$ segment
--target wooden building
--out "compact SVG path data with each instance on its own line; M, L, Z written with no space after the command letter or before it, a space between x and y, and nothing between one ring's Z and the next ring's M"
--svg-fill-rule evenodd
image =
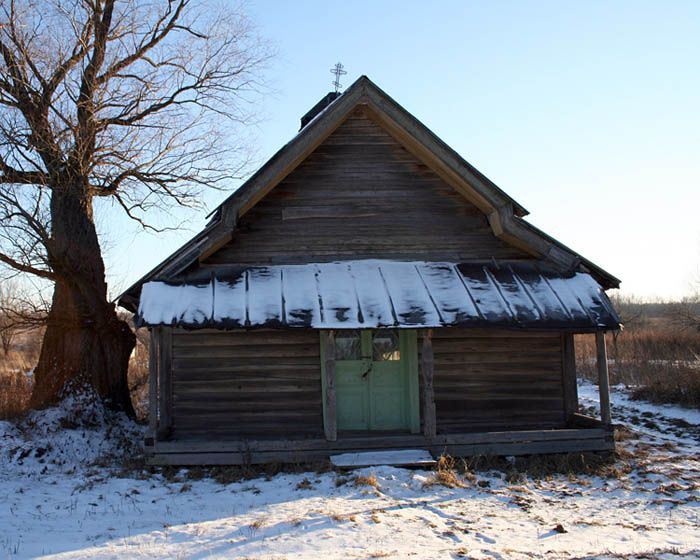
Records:
M156 464L228 464L316 460L339 452L415 448L454 454L523 454L612 449L604 332L620 329L620 321L604 291L620 284L614 277L522 219L528 212L457 154L365 76L341 94L328 94L303 118L301 131L214 212L206 228L122 295L119 304L135 312L138 325L148 327L152 336L149 449ZM590 333L598 342L602 419L579 414L573 339L575 333Z

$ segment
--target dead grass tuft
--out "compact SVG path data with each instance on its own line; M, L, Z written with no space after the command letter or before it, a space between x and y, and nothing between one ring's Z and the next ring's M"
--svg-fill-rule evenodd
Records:
M355 476L353 480L354 486L358 487L365 486L369 486L378 489L379 485L376 475L373 473L369 475L359 475Z
M350 478L342 476L337 476L335 480L335 484L336 488L340 487L347 484L349 481L350 483Z
M252 532L260 530L265 524L265 519L263 518L259 518L250 524L249 527L250 528Z
M309 490L313 488L312 482L307 478L306 477L296 485L296 489L299 490Z
M356 521L356 516L353 514L343 514L335 513L330 516L331 519L336 522L341 523L339 522L352 521L352 522Z
M467 486L465 482L457 473L455 467L456 463L454 459L447 455L441 455L437 463L435 472L423 484L424 489L436 485L440 485L449 488L463 488Z

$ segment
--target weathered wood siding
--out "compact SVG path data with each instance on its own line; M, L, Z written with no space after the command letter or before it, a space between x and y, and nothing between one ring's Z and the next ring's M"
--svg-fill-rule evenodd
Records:
M193 437L231 438L302 437L323 435L321 396L321 377L319 335L317 331L241 331L233 332L199 331L193 332L174 330L172 338L172 433L174 438Z
M470 259L511 258L529 258L524 252L508 245L494 236L483 213L465 199L407 151L386 132L359 109L266 197L242 218L232 241L202 262L208 265L232 263L273 264L368 258L465 261Z
M172 434L174 438L203 437L228 439L302 437L323 437L320 348L318 331L250 331L227 332L174 330L172 337ZM433 334L434 368L434 388L437 434L520 429L565 427L565 415L562 344L560 334L481 331L462 329L434 329Z
M523 333L500 331L480 331L465 329L433 329L434 387L437 430L438 434L500 430L565 427L565 416L561 337L558 333Z

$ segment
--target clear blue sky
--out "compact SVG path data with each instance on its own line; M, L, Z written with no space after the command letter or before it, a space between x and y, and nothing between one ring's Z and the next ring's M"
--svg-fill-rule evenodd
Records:
M349 72L342 81L347 85L364 73L468 160L530 211L528 220L622 279L624 292L645 297L681 298L700 273L700 2L526 2L329 1L254 1L248 3L248 11L262 35L273 42L279 52L267 77L276 91L260 103L262 121L253 131L259 164L297 133L299 117L331 88L330 66L340 60ZM123 220L104 228L110 284L115 295L168 255L203 225L205 212L173 216L172 221L191 217L190 230L156 237ZM209 193L204 200L210 208L225 197L225 193Z

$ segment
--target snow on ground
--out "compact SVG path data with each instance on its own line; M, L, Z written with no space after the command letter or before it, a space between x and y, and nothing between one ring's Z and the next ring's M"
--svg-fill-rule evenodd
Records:
M142 430L124 419L106 417L103 411L93 409L87 426L78 426L70 410L73 402L40 414L35 413L19 425L0 421L0 557L103 558L324 558L528 558L617 557L667 551L657 558L699 557L689 552L700 550L700 412L631 401L622 387L613 392L614 419L628 427L620 431L621 460L593 475L565 474L536 478L515 474L515 469L478 472L463 479L465 488L448 488L434 483L434 472L386 467L367 468L344 474L335 472L286 474L227 483L200 477L199 470L150 473L141 469L117 472L115 461L132 453L131 446L142 437ZM579 388L583 406L596 409L598 389L586 383Z

